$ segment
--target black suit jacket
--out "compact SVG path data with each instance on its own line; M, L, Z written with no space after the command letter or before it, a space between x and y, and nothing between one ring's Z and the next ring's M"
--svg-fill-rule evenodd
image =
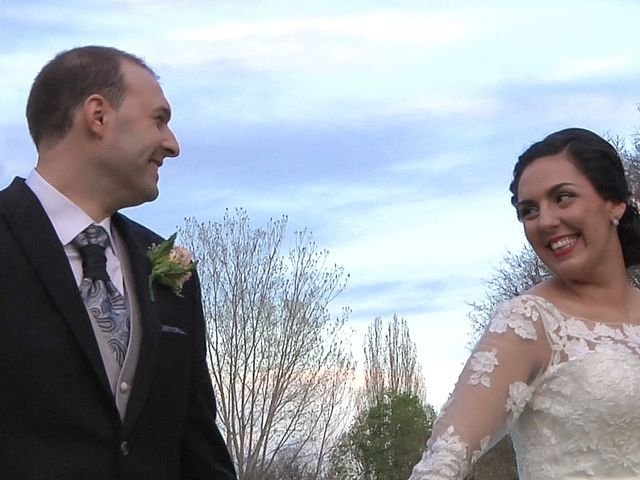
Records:
M42 206L22 179L15 179L11 185L0 193L0 480L110 480L121 479L142 480L185 479L230 480L236 478L231 459L215 423L215 400L206 363L205 329L197 277L185 283L182 299L163 287L155 287L156 301L150 302L147 280L151 269L146 254L148 247L163 240L151 231L119 214L113 216L112 221L128 250L143 331L139 358L126 414L123 422L117 411L90 322L63 248Z

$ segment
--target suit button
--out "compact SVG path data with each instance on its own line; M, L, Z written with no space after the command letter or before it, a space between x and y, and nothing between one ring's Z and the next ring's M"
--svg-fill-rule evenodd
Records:
M130 452L129 445L127 441L122 441L120 448L121 453L123 456L127 456Z
M126 393L129 389L129 384L126 382L122 382L120 385L120 392L122 393Z

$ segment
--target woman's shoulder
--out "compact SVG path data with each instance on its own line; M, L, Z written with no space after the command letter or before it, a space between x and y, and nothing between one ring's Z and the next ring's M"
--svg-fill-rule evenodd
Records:
M501 303L496 310L489 326L489 331L495 333L503 333L511 328L520 338L527 339L536 340L538 336L537 333L539 329L554 329L560 313L556 306L549 300L541 295L534 289L520 295L511 298Z
M554 301L542 292L531 288L524 293L512 297L500 303L496 310L496 314L500 313L504 314L509 312L513 314L519 314L537 320L542 312L556 312L559 310Z
M548 279L528 289L523 293L513 297L505 301L499 306L498 311L503 310L510 311L514 314L522 315L530 318L535 321L545 314L554 316L561 315L562 309L558 307L557 299L561 296L553 279Z

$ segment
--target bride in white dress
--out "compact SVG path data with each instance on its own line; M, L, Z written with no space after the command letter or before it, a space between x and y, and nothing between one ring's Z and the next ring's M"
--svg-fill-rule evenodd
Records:
M556 132L530 147L518 158L511 187L512 200L530 245L554 275L523 295L501 304L465 366L453 392L437 420L421 461L414 467L411 480L463 480L476 460L510 430L516 453L520 480L640 479L640 291L630 285L625 268L640 264L640 219L636 205L632 199L619 156L610 144L589 130L573 128Z

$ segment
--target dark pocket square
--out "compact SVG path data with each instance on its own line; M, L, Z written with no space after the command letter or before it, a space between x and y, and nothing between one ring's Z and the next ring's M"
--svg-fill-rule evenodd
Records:
M186 332L181 329L180 328L168 325L162 325L162 332L165 333L169 333L181 335L187 335Z

